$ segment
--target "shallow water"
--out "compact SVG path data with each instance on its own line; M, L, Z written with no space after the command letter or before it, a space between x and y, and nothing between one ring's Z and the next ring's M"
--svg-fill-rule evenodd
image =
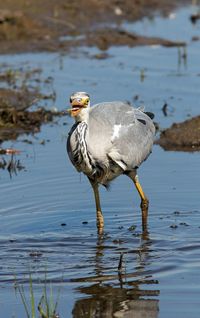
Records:
M60 292L58 310L61 317L186 317L197 318L200 312L199 303L200 280L199 269L200 241L199 168L200 153L166 152L156 145L152 154L139 171L140 180L150 200L148 233L142 233L138 195L130 180L124 176L119 178L113 183L109 192L101 188L101 197L105 221L105 233L101 236L97 236L94 201L91 189L85 177L75 171L68 160L65 148L67 134L73 121L68 117L64 117L55 125L43 126L42 131L35 136L21 136L17 142L5 142L4 146L11 146L23 150L19 158L27 169L10 178L7 171L0 171L1 206L0 211L1 222L0 233L0 297L1 315L5 317L26 317L19 293L15 294L14 280L23 285L27 294L30 281L29 275L31 271L37 301L41 296L43 287L47 279L47 285L51 284L55 298ZM74 91L83 90L89 92L94 103L107 100L129 100L138 106L145 105L146 110L155 112L155 119L161 127L168 127L174 122L199 114L199 96L200 71L199 56L200 42L192 42L191 38L199 32L199 25L193 26L188 19L193 7L177 11L174 20L157 18L151 23L146 20L134 25L125 25L128 29L144 31L148 34L187 41L187 59L182 58L177 48L148 47L130 48L113 48L109 50L110 58L105 60L90 59L98 50L85 48L74 54L63 56L55 54L30 54L11 56L0 56L0 61L19 66L26 63L32 67L42 67L44 76L52 76L57 97L55 105L61 110L68 106L68 97ZM123 270L120 276L117 270L121 253L123 253ZM167 116L163 115L162 106L167 102ZM32 140L32 145L19 142L25 138ZM42 139L46 140L45 146L40 144Z

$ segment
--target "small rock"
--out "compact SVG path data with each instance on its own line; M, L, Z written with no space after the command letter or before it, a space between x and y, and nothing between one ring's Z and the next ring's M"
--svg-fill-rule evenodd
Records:
M38 251L33 251L29 253L29 256L34 257L38 257L42 256L42 252Z
M188 226L190 225L184 222L181 222L180 225L184 226Z
M41 145L45 145L45 140L43 138L40 142Z
M122 15L123 13L122 9L119 7L115 7L114 9L114 13L118 16Z
M169 227L173 229L175 229L179 227L175 224L173 224Z
M130 231L134 231L136 229L136 225L133 225L129 227L128 230Z
M180 211L174 211L175 216L176 215L180 215Z
M122 240L118 239L114 239L113 242L115 244L122 244L124 242Z

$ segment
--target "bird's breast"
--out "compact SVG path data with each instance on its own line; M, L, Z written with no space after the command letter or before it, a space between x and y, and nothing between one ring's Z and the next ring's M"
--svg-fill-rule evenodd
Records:
M67 150L71 161L77 170L77 171L82 172L88 175L88 176L93 174L95 169L94 165L94 161L88 149L86 140L86 136L88 127L87 128L87 123L83 122L81 122L69 133Z

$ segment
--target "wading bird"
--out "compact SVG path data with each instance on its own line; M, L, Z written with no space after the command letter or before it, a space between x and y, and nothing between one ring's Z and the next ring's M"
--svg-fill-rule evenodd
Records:
M78 172L82 172L88 177L94 192L96 206L97 226L99 232L103 232L104 220L101 208L98 186L101 184L107 187L111 181L123 173L132 179L141 198L142 224L146 230L149 202L139 182L137 174L137 169L145 159L146 160L151 152L155 132L155 128L152 120L154 116L152 113L147 112L134 108L127 103L116 101L99 103L90 108L90 98L88 94L84 92L77 92L71 95L70 100L71 107L69 111L75 119L75 123L70 130L67 142L67 149L70 160Z

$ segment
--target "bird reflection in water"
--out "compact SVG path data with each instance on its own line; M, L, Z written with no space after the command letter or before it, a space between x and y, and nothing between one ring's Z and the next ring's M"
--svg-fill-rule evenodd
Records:
M108 272L105 261L106 255L105 251L108 247L105 236L99 236L96 248L96 253L94 257L95 269L95 275L91 277L76 280L76 282L80 282L83 284L76 290L84 295L82 299L78 299L76 302L72 313L74 318L87 318L91 317L108 318L114 317L133 318L131 317L138 318L144 317L153 318L157 318L159 310L159 302L157 298L159 291L155 286L157 287L158 281L153 279L151 273L147 268L150 263L151 241L147 232L143 232L141 236L141 243L137 249L132 250L128 249L126 252L117 250L118 260L120 257L121 253L126 253L126 263L130 257L134 255L137 259L135 268L130 273L126 271L126 265L123 260L123 270L118 271L116 262L116 269L117 273L112 275L106 275L105 272ZM109 271L113 270L111 267ZM153 289L149 288L151 285ZM148 288L144 287L148 285Z

